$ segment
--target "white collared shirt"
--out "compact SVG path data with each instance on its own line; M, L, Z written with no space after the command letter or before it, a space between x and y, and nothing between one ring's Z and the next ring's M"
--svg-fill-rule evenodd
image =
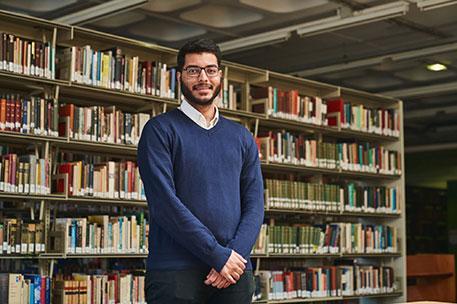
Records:
M214 127L218 121L219 117L219 112L217 106L215 108L215 114L213 119L207 124L206 119L202 113L201 113L196 109L188 102L187 102L183 97L181 105L177 108L180 110L193 121L198 125L203 128L207 130L208 130Z

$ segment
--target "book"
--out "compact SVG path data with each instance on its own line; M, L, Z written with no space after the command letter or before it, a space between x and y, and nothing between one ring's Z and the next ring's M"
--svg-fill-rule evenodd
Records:
M256 276L259 282L261 296L256 298L259 300L315 299L329 297L339 297L359 295L365 295L386 294L395 292L398 288L394 278L394 272L392 267L369 265L359 265L316 266L310 267L301 266L283 270L262 270L258 271Z
M301 255L306 254L357 254L398 253L398 233L395 227L387 225L364 224L358 223L327 223L325 224L296 224L292 226L280 225L268 225L259 235L252 253L262 253ZM261 244L268 244L266 251L259 251L266 246L260 247ZM259 240L264 237L266 240Z
M85 196L116 199L139 200L147 200L144 191L144 186L141 180L138 168L135 162L131 161L113 162L115 161L98 162L75 161L71 162L65 162L57 164L57 170L61 175L56 181L56 193L66 193L70 196Z
M144 289L145 279L144 275L134 274L129 274L122 272L113 272L113 273L94 275L79 273L75 273L70 276L57 275L55 279L55 286L53 294L53 304L81 303L85 304L100 303L119 303L146 304Z
M27 155L18 155L14 153L9 153L0 156L0 192L22 193L29 194L48 194L51 192L50 181L50 164L48 159L39 158L35 155L31 154Z
M178 90L176 80L176 68L170 67L165 63L157 61L141 61L138 56L127 56L119 47L103 50L96 50L91 45L86 45L81 47L75 46L63 49L58 55L60 64L59 76L63 79L67 79L73 82L117 90L126 91L131 93L142 94L174 99L178 98Z
M328 125L341 128L388 136L400 137L400 122L398 110L396 109L371 108L361 104L354 104L346 101L342 98L328 99L327 104Z
M125 113L119 110L114 106L100 106L82 107L72 104L61 104L59 108L59 136L71 138L77 140L85 140L89 141L120 144L137 145L139 141L145 123L152 117L148 114L142 113L135 114L129 113Z
M250 86L250 94L249 99L250 109L252 112L265 114L271 117L298 121L311 124L326 126L327 124L327 104L320 96L308 96L300 94L298 90L285 91L271 86L266 87Z
M400 193L397 187L371 186L367 186L359 183L349 182L339 185L311 183L296 181L272 179L266 178L264 181L266 194L265 205L267 209L273 208L306 210L327 211L345 211L375 213L398 214L401 212L400 199Z
M401 155L398 151L390 150L380 144L351 142L322 142L304 135L283 130L278 132L270 131L265 131L259 132L257 139L261 160L268 162L289 164L330 169L341 169L347 171L363 172L390 175L398 175L402 173Z
M38 274L0 273L0 300L4 303L14 304L18 303L37 304L51 304L51 278L48 276L42 276Z
M15 73L46 78L51 79L55 79L55 59L56 49L51 43L28 39L9 33L0 33L2 46L1 47L3 51L0 54L0 70L4 70Z
M142 232L148 230L148 223L143 215L117 216L119 217L104 215L93 215L86 218L58 218L55 222L56 231L60 231L64 237L63 241L65 250L66 251L62 253L73 254L147 254L148 250L147 234Z

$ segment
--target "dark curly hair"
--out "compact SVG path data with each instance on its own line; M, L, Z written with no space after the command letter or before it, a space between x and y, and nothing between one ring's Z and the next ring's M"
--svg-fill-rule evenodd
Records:
M186 54L199 53L211 53L215 55L217 59L218 66L222 65L221 64L221 52L219 46L213 41L209 39L198 39L186 42L180 49L177 57L178 71L181 72L184 66Z

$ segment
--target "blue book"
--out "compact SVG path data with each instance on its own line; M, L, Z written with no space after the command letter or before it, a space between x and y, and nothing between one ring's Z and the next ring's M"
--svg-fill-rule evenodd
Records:
M25 273L24 278L30 280L30 282L29 303L34 304L43 304L45 303L41 303L41 297L40 299L41 293L41 277L40 275L32 274L26 274Z
M171 70L170 68L171 78L171 85L170 83L171 96L169 97L173 98L176 98L175 94L176 84L176 70L177 69L173 68Z
M46 303L40 303L43 304L50 304L51 302L51 278L48 276L45 277L46 283L46 288L45 295Z

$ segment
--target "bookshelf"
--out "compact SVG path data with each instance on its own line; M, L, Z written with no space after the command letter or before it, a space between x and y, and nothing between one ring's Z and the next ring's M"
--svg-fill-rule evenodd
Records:
M231 84L237 96L229 108L220 108L221 114L247 127L256 137L263 132L285 130L320 143L368 143L373 150L380 146L384 149L398 153L396 160L404 167L403 151L402 104L400 100L317 82L240 64L222 61L225 78L223 94L227 94ZM265 206L266 223L324 224L334 222L344 222L391 226L397 228L397 252L371 253L347 253L305 254L265 253L252 255L258 271L272 263L280 269L288 268L290 263L299 264L303 267L317 267L335 265L347 265L348 261L357 265L372 265L393 268L396 288L393 292L379 292L375 294L361 294L293 299L265 299L266 291L262 292L264 297L255 303L292 303L348 301L357 303L366 297L377 303L398 303L406 301L404 170L400 172L381 173L363 169L357 170L339 167L312 166L272 161L267 158L261 164L264 177L310 182L320 184L343 184L349 182L376 187L391 187L398 190L397 197L400 211L394 213L360 210L314 210ZM37 96L54 101L59 105L70 103L83 107L98 106L113 106L126 113L146 113L153 116L177 107L179 103L178 99L163 95L162 86L158 95L104 87L73 81L59 73L64 61L58 55L74 46L82 48L89 44L92 50L106 50L119 47L126 58L138 57L143 60L165 64L167 68L175 66L177 50L83 28L65 25L0 10L0 32L16 35L21 38L45 42L55 49L55 57L59 60L53 70L55 77L33 76L0 69L0 85L2 93L26 96ZM272 86L279 91L292 91L304 101L318 102L313 106L325 104L327 100L340 98L351 103L353 108L392 110L398 115L398 136L338 125L331 127L322 122L327 118L323 110L321 117L307 121L273 114L269 110L268 98L254 101L253 95L256 90L264 90ZM136 146L131 144L111 143L94 140L75 139L69 135L52 136L40 134L27 134L16 131L0 130L0 142L14 153L18 151L31 151L49 161L51 168L57 166L55 156L65 153L79 154L105 160L127 161L136 159ZM105 214L108 207L141 210L147 213L145 200L71 195L54 191L48 194L35 194L0 191L0 202L31 206L27 211L34 221L40 221L45 225L45 240L55 236L52 226L56 218L63 213L59 208L63 206L85 206L95 213L98 208ZM147 254L111 253L95 254L46 252L38 254L0 254L0 260L15 260L40 259L40 274L53 276L54 264L61 260L84 259L144 259ZM53 168L48 177L52 182L59 178ZM264 111L253 111L253 103L264 106ZM0 218L11 218L11 214L0 213ZM171 86L170 76L164 76L167 84ZM179 91L176 87L174 94L179 97ZM165 87L166 93L173 90Z

